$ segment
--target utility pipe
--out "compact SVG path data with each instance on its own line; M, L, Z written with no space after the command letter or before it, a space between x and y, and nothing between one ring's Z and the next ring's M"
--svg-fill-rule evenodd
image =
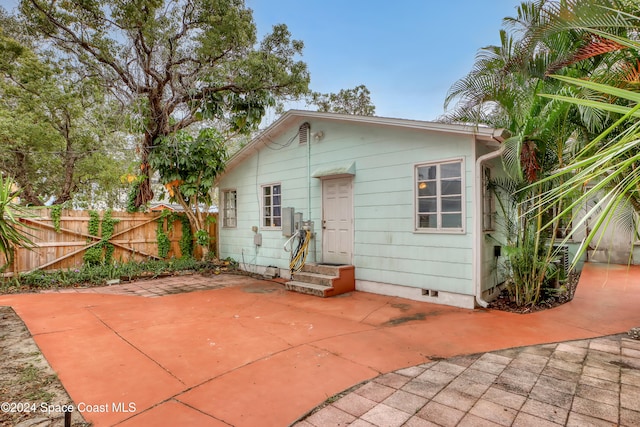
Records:
M311 128L309 125L307 128L307 188L307 201L308 207L307 205L308 220L311 221L311 161Z
M475 287L475 298L478 305L485 308L490 304L482 298L482 265L483 259L482 255L483 239L483 208L484 206L482 193L483 185L482 167L485 162L501 156L503 152L504 148L502 140L494 137L501 145L499 149L483 155L477 158L475 166L475 212L474 231L473 254L474 262L473 279Z

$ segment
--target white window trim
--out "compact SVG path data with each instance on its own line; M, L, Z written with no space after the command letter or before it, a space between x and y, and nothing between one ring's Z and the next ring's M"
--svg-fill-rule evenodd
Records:
M260 228L266 230L281 230L282 228L282 186L281 182L275 182L271 183L262 184L260 187ZM264 207L265 209L264 200L264 188L268 187L272 187L274 186L280 186L280 206L281 210L280 211L281 215L280 216L281 220L280 222L281 226L265 226L264 223L265 216L264 215Z
M238 218L238 202L237 189L233 188L228 188L221 191L222 195L222 224L223 228L237 228ZM228 192L235 192L235 204L234 208L235 214L235 225L231 226L227 225L227 211L226 204L227 200L226 200Z
M466 181L465 176L467 171L464 157L458 157L446 159L415 163L413 166L413 179L412 183L413 189L413 221L414 233L421 234L465 234L466 230L466 203L467 199L466 190ZM457 163L458 161L461 165L461 220L462 228L418 228L418 190L416 184L418 180L418 167L424 166L439 165L450 163ZM440 201L441 194L438 197L438 205ZM438 215L443 214L439 210ZM439 186L440 181L437 181Z

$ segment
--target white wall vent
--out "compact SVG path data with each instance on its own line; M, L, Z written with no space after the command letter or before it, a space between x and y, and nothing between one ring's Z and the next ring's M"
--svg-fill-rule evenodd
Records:
M310 125L308 122L304 122L299 128L299 143L302 144L306 144L309 142L310 132Z

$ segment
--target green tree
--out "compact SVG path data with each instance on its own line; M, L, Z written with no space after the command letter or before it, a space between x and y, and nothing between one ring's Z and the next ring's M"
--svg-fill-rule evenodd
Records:
M308 105L316 106L318 111L357 115L373 116L375 113L375 106L372 102L370 96L370 92L365 85L359 85L352 89L342 89L337 93L324 94L317 92L311 93L307 102Z
M549 222L543 220L541 228L545 231L562 218L571 218L574 224L572 235L590 215L597 214L599 219L591 227L574 261L574 265L591 243L599 229L606 227L619 207L630 206L640 212L640 198L629 183L636 179L635 170L639 165L634 158L633 137L635 125L628 120L634 115L629 110L638 102L632 93L638 89L639 62L640 58L635 40L640 26L640 12L636 1L592 0L587 2L554 2L554 18L530 32L530 41L536 41L557 33L580 35L573 40L579 40L565 54L563 58L547 68L545 74L558 73L553 80L561 85L563 91L551 91L547 88L539 93L550 102L559 102L581 113L583 128L588 128L589 144L578 145L575 154L551 170L535 185L544 188L537 199L530 199L531 212L550 205L559 206ZM587 206L593 200L599 200L579 223L574 215L580 207ZM597 183L585 193L584 187L588 181ZM581 70L581 74L564 72L567 68ZM628 88L629 92L617 91ZM620 151L623 145L628 149ZM589 127L594 122L599 125Z
M585 218L593 214L598 214L598 220L593 223L573 261L573 266L592 243L598 232L609 226L614 214L618 209L631 207L636 214L640 216L640 97L636 91L619 88L611 84L604 84L586 80L555 76L558 80L605 94L607 100L598 102L550 94L545 96L571 104L586 106L619 115L619 119L581 150L571 162L562 168L557 169L547 180L563 179L562 184L551 188L538 200L536 206L553 202L570 194L580 194L562 211L558 212L556 217L566 215L575 217L574 213L580 208L589 205L590 200L598 200L589 209ZM598 35L610 38L636 52L640 49L640 43L631 39L614 35L607 35L598 31ZM632 231L634 240L640 238L638 224L633 220L635 226ZM586 182L596 183L589 190L583 191ZM584 221L575 223L574 233ZM571 232L566 239L573 237Z
M309 78L306 65L295 57L302 53L303 43L292 39L286 25L275 25L271 33L258 43L251 11L242 0L216 0L188 1L137 0L124 2L114 0L49 2L45 0L21 0L20 9L29 27L42 34L62 52L70 54L128 104L137 106L137 125L130 130L143 133L140 143L141 171L143 176L134 205L141 206L153 198L149 179L152 174L149 164L149 156L162 139L203 120L215 119L226 122L229 131L246 133L258 125L267 107L272 106L277 99L299 96L307 91Z
M115 114L119 109L107 104L104 94L96 82L81 76L65 61L55 61L47 56L47 52L36 52L26 42L21 42L0 30L0 88L0 140L4 148L0 153L0 170L15 180L22 190L21 199L24 204L41 205L49 201L60 204L71 200L89 202L97 196L104 199L105 193L114 193L122 187L119 178L126 170L131 154L124 151L126 140L115 136L113 131L116 121ZM4 16L4 22L10 19Z
M217 177L224 169L227 158L226 142L224 137L217 131L211 128L201 129L196 137L185 131L179 131L172 135L162 138L150 156L150 163L153 168L158 171L162 182L169 194L170 201L178 203L182 206L192 228L195 232L196 242L203 248L203 258L208 254L209 235L206 215L212 203L211 190Z
M505 18L499 46L489 46L481 49L471 72L452 86L445 101L445 108L451 104L455 107L442 118L446 121L481 123L507 128L513 136L503 143L503 160L510 182L500 183L503 188L517 189L518 193L503 191L503 197L510 199L506 206L516 202L515 223L512 234L507 233L509 266L516 284L516 293L523 296L522 304L535 304L545 283L553 272L548 268L554 256L552 248L558 230L564 218L556 215L551 225L545 226L550 211L565 212L566 198L548 199L541 197L550 188L561 184L564 178L557 176L552 180L545 179L553 170L566 164L575 152L610 121L610 115L585 104L578 106L539 96L543 93L551 93L593 101L602 95L568 86L547 76L551 71L576 78L588 77L610 66L611 58L620 54L620 46L591 36L583 26L590 21L606 28L621 20L613 6L619 2L606 0L570 1L540 1L523 2L518 8L516 16ZM564 197L574 197L569 191Z

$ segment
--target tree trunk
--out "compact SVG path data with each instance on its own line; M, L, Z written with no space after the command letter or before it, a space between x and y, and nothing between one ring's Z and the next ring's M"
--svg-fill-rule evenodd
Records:
M140 154L141 154L141 163L140 167L143 178L139 185L135 200L134 207L139 208L152 200L154 195L151 185L151 176L152 172L149 165L149 157L155 138L151 133L145 132Z
M201 261L205 261L207 259L209 251L209 249L208 245L206 246L201 246L202 253L201 260Z
M18 173L13 176L14 179L21 189L20 198L22 205L39 206L43 205L42 201L39 199L37 194L33 191L33 187L25 172L23 168L18 168L17 171ZM16 152L17 162L18 165L24 165L26 161L24 153L20 152Z
M72 143L67 140L67 144L64 161L64 170L65 174L60 194L56 198L55 204L61 204L71 199L74 186L73 180L77 156L72 153Z

